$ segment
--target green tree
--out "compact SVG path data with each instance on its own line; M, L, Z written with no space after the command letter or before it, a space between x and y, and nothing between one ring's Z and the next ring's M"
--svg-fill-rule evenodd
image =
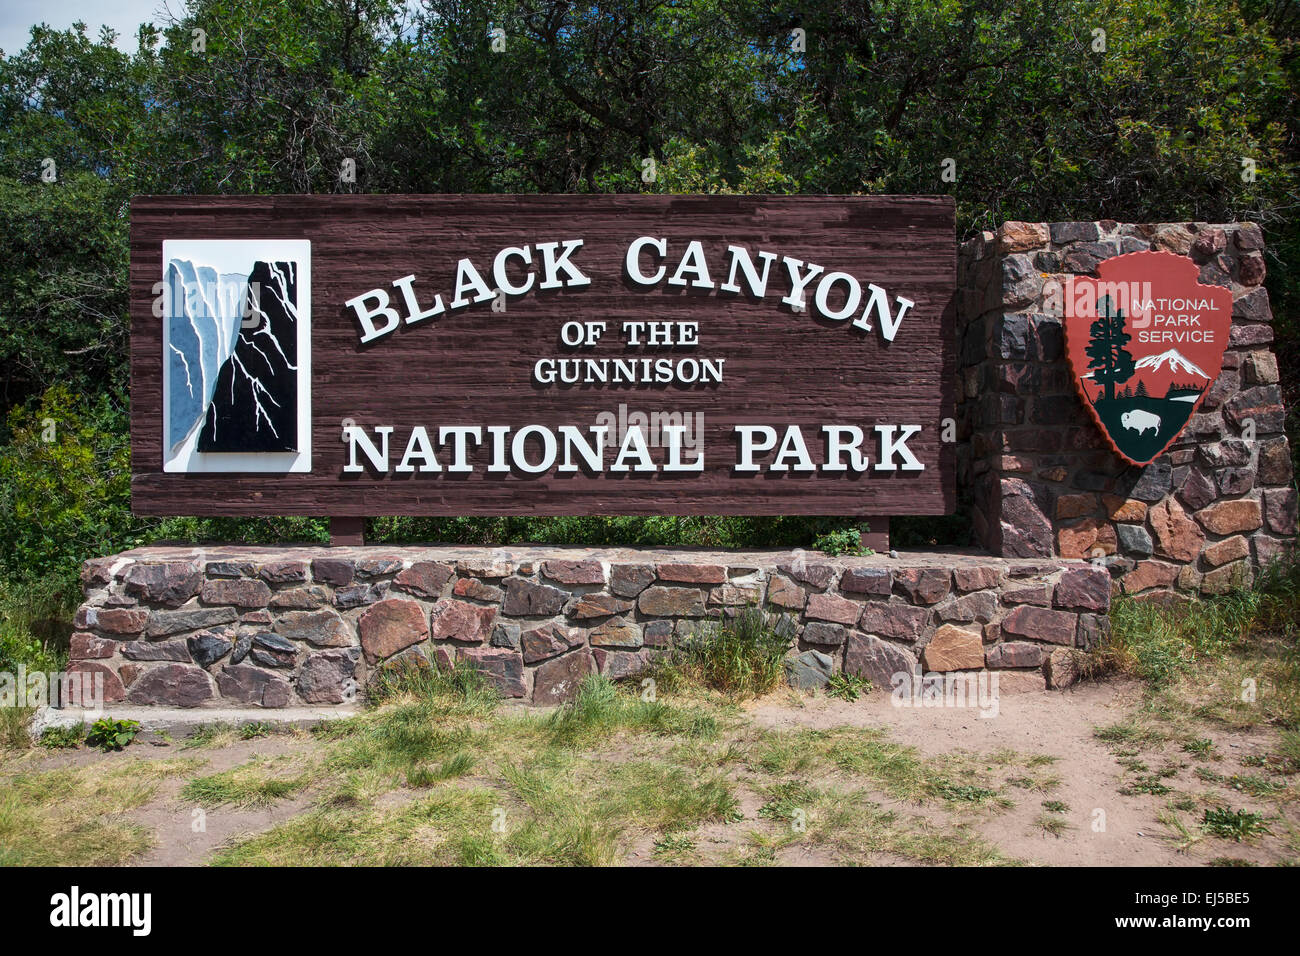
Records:
M1093 375L1094 380L1104 387L1104 401L1111 402L1115 397L1115 386L1128 380L1135 372L1135 364L1131 354L1125 347L1132 337L1124 331L1125 320L1122 310L1116 308L1109 296L1102 298L1098 304L1099 317L1091 324L1089 343L1084 351L1090 360L1088 366Z

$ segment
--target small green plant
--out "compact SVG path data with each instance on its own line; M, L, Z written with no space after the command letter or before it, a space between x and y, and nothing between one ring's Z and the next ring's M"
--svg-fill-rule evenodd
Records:
M1258 797L1274 795L1283 792L1286 788L1284 784L1264 777L1234 775L1223 780L1226 784L1235 790Z
M1238 842L1260 834L1272 834L1261 815L1256 813L1244 810L1229 810L1223 806L1205 810L1201 827L1204 832L1213 836Z
M1185 752L1201 758L1208 758L1214 753L1214 745L1213 741L1207 738L1193 738L1184 742L1181 749Z
M960 785L939 781L934 784L932 788L934 794L942 799L955 802L983 803L997 797L997 790L971 785Z
M243 740L250 740L271 735L271 725L266 722L258 721L260 722L249 722L242 725L239 729L239 737Z
M1120 790L1121 794L1127 796L1146 794L1159 796L1171 793L1172 789L1160 781L1159 777L1153 774L1138 778Z
M92 724L86 739L88 745L97 747L106 752L121 750L132 742L140 731L140 724L133 720L119 720L106 717L101 717Z
M1034 824L1046 834L1059 838L1064 831L1071 828L1067 821L1058 816L1054 816L1049 814L1040 814Z
M1128 721L1094 728L1093 734L1095 738L1105 743L1120 744L1136 744L1148 742L1149 733L1132 721ZM1116 755L1131 755L1137 751L1125 751Z
M874 688L870 680L840 671L832 674L827 689L828 696L841 699L848 702L857 701L862 694L870 693Z
M77 748L86 738L84 727L78 724L73 726L60 727L54 726L45 728L40 737L40 742L42 746L53 749Z
M666 860L676 860L689 854L695 850L695 843L688 835L670 835L665 836L654 844L654 853L655 857Z
M816 535L812 543L812 548L832 556L846 555L859 555L875 553L868 549L864 549L861 544L861 529L854 527L846 527L832 529L823 533Z
M1064 802L1056 800L1042 801L1042 807L1050 813L1067 813L1070 807Z
M230 730L229 725L215 724L201 724L194 728L185 739L183 746L187 749L209 746L223 734Z

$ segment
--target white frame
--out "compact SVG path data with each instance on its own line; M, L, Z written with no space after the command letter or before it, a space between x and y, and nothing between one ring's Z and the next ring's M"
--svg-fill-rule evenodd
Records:
M299 268L297 295L297 452L199 452L196 448L200 429L195 429L174 454L167 448L167 426L170 397L169 323L163 308L162 440L164 473L305 473L311 470L311 241L301 239L251 239L247 240L165 240L162 245L162 275L165 284L167 263L174 258L186 258L215 268L219 272L250 272L255 261L294 260Z

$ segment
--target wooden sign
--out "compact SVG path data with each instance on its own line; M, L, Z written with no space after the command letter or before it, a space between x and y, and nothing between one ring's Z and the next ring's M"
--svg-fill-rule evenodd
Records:
M797 514L869 515L950 513L955 505L952 415L955 246L953 203L947 197L525 196L137 197L131 210L133 508L139 513L212 515Z
M1078 390L1112 448L1128 462L1143 466L1164 452L1181 433L1219 375L1231 328L1232 294L1229 288L1200 284L1198 267L1190 259L1167 252L1137 252L1102 261L1097 278L1074 276L1064 298L1066 350Z

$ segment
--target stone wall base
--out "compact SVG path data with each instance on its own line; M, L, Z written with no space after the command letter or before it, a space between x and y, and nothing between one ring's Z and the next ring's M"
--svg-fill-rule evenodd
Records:
M1107 569L1071 559L999 559L971 551L840 558L800 551L727 552L530 547L491 549L463 547L236 547L146 547L86 562L82 576L86 602L77 611L69 671L102 677L105 703L190 708L354 707L383 670L403 665L479 668L504 697L544 705L570 699L587 673L634 679L676 642L708 631L748 607L762 608L791 647L787 673L797 686L816 687L837 670L869 679L887 692L899 674L997 671L1001 690L1040 689L1072 683L1074 649L1088 648L1107 633L1111 587Z

